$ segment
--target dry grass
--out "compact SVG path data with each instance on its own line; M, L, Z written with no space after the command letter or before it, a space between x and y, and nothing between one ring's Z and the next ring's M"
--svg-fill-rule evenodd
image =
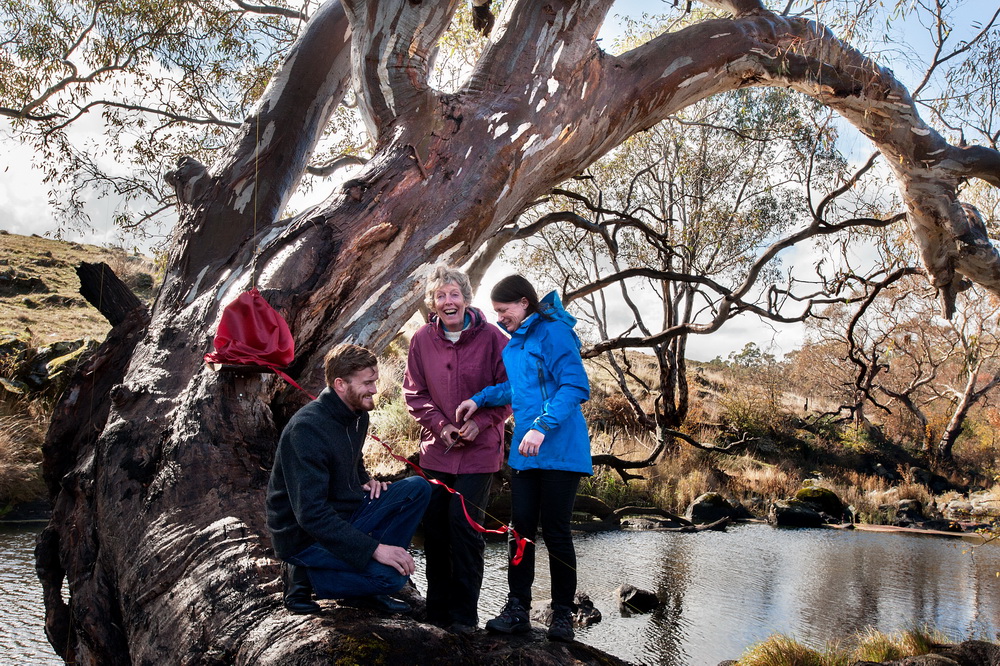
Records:
M919 484L905 482L894 486L881 477L859 473L853 470L847 470L840 476L830 479L824 484L836 493L846 505L853 506L858 522L879 524L892 523L896 517L896 505L899 501L908 499L917 500L925 507L932 506L935 500L926 487Z
M921 629L915 629L888 634L869 628L858 635L852 643L858 646L852 650L846 650L837 645L831 645L821 652L807 647L787 636L774 635L762 642L749 647L737 662L739 666L847 666L858 661L886 662L930 653L934 642L944 642L942 637Z
M845 666L848 662L844 660L834 659L815 650L809 648L789 637L780 635L773 635L764 641L749 647L738 660L739 666Z
M0 329L17 332L30 331L40 344L87 337L101 340L111 327L97 310L89 305L79 294L79 282L74 268L82 262L104 262L112 266L122 279L143 299L152 296L154 266L149 259L132 255L121 249L71 243L39 237L2 233L0 237L0 271L40 280L48 291L0 294Z
M732 490L742 496L779 497L788 497L801 487L802 479L801 472L797 470L789 470L779 465L768 463L749 455L720 460L722 468L733 477Z
M943 638L922 629L914 629L886 634L870 628L859 636L857 648L853 651L852 656L855 660L860 660L878 662L891 661L930 653L934 642L944 642Z
M5 507L21 502L35 500L45 495L45 488L41 477L40 466L42 457L40 448L43 437L42 423L40 419L26 416L0 415L0 514L6 511Z
M371 432L392 448L396 454L406 457L415 452L419 446L421 431L419 424L411 417L407 409L401 388L406 364L405 349L394 348L379 359L379 391L376 409L370 413ZM405 471L405 465L394 459L382 445L369 439L364 450L364 462L367 470L375 477L390 477Z

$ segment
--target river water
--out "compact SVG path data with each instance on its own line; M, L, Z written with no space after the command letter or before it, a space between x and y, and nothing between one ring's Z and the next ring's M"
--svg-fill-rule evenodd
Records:
M660 532L619 532L577 536L579 591L588 593L605 618L601 623L577 631L577 639L636 663L676 666L714 666L724 659L737 659L746 647L775 633L787 634L812 647L821 648L829 641L845 640L869 625L888 632L924 625L937 628L955 641L973 637L997 641L1000 621L1000 545L970 547L973 542L912 535L828 530L789 530L748 523L720 532L684 534ZM33 550L37 528L0 528L0 665L60 664L43 636L40 586L34 573ZM506 594L504 546L489 544L480 622L499 611ZM622 617L614 600L614 591L622 582L656 592L663 604L651 614ZM535 592L536 600L548 599L547 561L542 547L539 551ZM425 590L420 555L415 583Z

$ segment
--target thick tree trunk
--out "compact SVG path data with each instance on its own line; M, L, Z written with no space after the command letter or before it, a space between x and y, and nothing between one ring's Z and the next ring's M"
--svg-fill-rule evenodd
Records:
M182 203L182 217L172 240L164 285L118 385L94 396L112 400L106 419L95 416L87 441L51 465L57 508L40 549L50 633L59 653L78 664L255 664L324 663L337 659L454 663L588 663L608 660L583 646L499 642L484 635L461 641L434 628L338 608L321 617L294 617L281 608L278 569L264 525L263 495L280 427L305 398L272 375L215 374L202 363L224 305L254 284L287 319L295 336L297 360L288 371L313 392L321 386L321 357L333 342L349 340L380 349L415 310L423 290L422 279L437 262L464 263L495 231L556 184L580 171L626 138L696 100L724 90L753 85L792 85L840 109L880 145L901 176L917 229L953 229L954 182L970 175L998 174L996 154L953 148L924 126L892 76L811 23L769 15L747 0L729 5L748 16L708 22L661 36L619 59L606 55L593 41L612 0L510 0L469 85L456 95L436 95L426 84L430 55L459 2L357 1L321 5L227 157L210 170L188 159L170 177ZM377 152L356 181L292 220L277 219L350 76L348 38L351 33L358 99L378 139ZM952 263L931 268L939 288L947 292L957 269L1000 291L996 258L978 245L960 257L956 244L940 241ZM71 591L68 609L58 593L63 571Z

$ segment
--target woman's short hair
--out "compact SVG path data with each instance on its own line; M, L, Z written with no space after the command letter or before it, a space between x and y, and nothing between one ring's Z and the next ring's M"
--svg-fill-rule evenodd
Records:
M524 298L528 300L528 313L541 312L538 296L532 284L525 278L517 273L503 278L494 285L490 295L492 301L500 303L515 303Z
M367 368L377 367L377 358L371 351L364 347L349 343L341 343L332 348L326 355L324 360L325 378L328 387L333 387L335 378L347 379L353 374Z
M465 272L455 268L444 265L439 265L429 280L425 296L425 303L430 311L434 311L434 296L436 291L447 284L454 284L459 287L464 299L466 306L470 305L473 297L471 284L469 279Z

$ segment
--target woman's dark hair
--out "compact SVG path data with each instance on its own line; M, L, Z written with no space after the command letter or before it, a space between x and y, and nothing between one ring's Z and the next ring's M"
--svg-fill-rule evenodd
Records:
M500 303L515 303L524 298L528 301L528 313L538 313L545 319L551 318L545 308L541 305L537 294L532 284L525 278L517 273L506 277L497 282L491 291L490 296L492 301Z

